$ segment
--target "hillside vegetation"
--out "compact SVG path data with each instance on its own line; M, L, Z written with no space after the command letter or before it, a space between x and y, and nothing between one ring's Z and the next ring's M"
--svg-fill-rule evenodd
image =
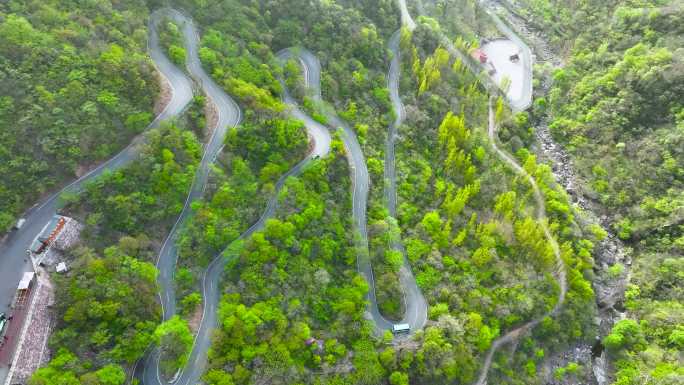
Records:
M547 99L537 101L538 113L549 112L552 132L571 154L577 171L586 182L582 187L583 194L598 203L608 217L615 233L630 247L634 263L630 268L618 264L612 268L617 278L632 270L624 298L628 319L617 322L612 331L603 341L615 363L617 384L676 383L684 380L681 358L684 315L681 279L684 274L684 50L684 5L681 1L587 1L576 7L561 1L522 1L528 7L523 11L541 28L553 27L551 33L557 41L571 47L565 67L553 72L553 87Z
M48 345L55 353L47 366L38 370L29 382L33 385L68 384L94 384L99 383L122 384L126 377L125 372L140 358L155 339L155 332L161 316L161 310L157 300L157 270L155 266L159 246L182 208L200 155L198 142L193 134L169 123L147 133L148 141L139 158L127 167L104 175L90 183L80 196L68 197L67 211L85 224L82 241L66 255L71 271L65 276L55 275L57 325Z
M46 193L52 191L96 163L108 157L125 146L135 134L140 133L153 118L152 106L158 87L153 70L146 53L146 27L148 11L142 1L106 1L91 2L50 0L14 1L0 3L0 115L0 190L0 233L8 230L20 213Z
M0 233L10 228L22 211L143 134L140 155L126 167L104 173L76 193L63 194L61 211L85 224L79 244L65 253L70 272L54 276L56 321L49 343L52 359L30 379L29 385L135 384L134 367L154 370L167 380L198 363L191 348L210 344L202 330L213 332L202 381L210 385L286 384L339 385L474 384L483 372L489 384L557 384L593 382L591 348L606 348L615 385L671 385L683 383L684 307L684 8L678 0L523 0L501 2L548 41L562 66L537 66L536 98L529 112L513 113L498 95L490 95L484 75L471 72L468 51L501 33L478 0L408 1L417 28L401 28L399 5L393 0L148 0L25 0L0 3ZM194 20L199 38L198 56L205 71L240 107L240 121L230 128L215 159L202 157L219 111L197 81L194 97L183 114L146 132L160 88L146 50L149 11L172 5ZM407 306L399 277L405 258L395 244L403 245L411 272L428 305L426 326L402 337L375 326L367 313L370 286L359 271L360 240L354 196L356 163L348 161L342 129L331 124L336 113L358 137L370 178L367 211L368 243L379 310L392 323L402 319ZM547 124L556 141L570 153L580 181L578 190L626 247L627 259L603 271L597 262L608 233L589 221L554 178L552 165L538 161L535 129ZM397 214L391 217L385 197L385 160L390 125L399 111L393 110L387 76L392 54L387 42L398 30L404 122L395 130ZM284 98L286 86L306 114L331 129L331 153L314 158L279 189L278 181L314 148L303 122L294 118ZM173 287L178 311L163 322L156 261L173 223L181 224L174 248ZM623 315L611 328L600 329L600 280L627 280ZM182 26L168 17L159 22L160 45L169 59L185 72L187 56ZM321 60L321 84L307 84L300 61L279 62L279 50L306 48ZM202 159L211 161L207 185L195 186L203 195L191 203L188 219L177 222ZM271 218L249 237L240 235L258 221L272 196L278 200ZM160 347L160 367L141 359L154 347ZM206 329L205 314L216 311L216 330ZM571 361L582 347L586 361ZM451 42L467 56L459 57L449 48Z

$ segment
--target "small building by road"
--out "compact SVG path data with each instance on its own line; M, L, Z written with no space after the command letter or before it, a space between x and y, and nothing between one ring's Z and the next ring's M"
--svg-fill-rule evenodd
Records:
M81 231L83 227L79 222L72 218L60 215L55 215L35 240L32 245L30 251L36 265L54 266L63 260L62 252L72 247L78 242Z

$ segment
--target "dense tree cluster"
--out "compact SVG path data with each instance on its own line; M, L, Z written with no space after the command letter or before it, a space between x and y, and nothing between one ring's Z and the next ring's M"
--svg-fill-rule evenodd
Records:
M656 10L651 11L619 9L610 32L617 35L613 44L605 43L597 47L586 48L578 41L569 66L554 73L554 88L549 96L554 120L550 127L577 159L578 168L589 181L587 192L609 208L619 212L615 216L616 230L621 238L636 240L648 238L672 244L683 234L680 227L682 217L676 212L681 209L684 171L684 134L681 128L683 124L684 73L681 69L682 60L681 49L669 45L667 40L682 32L675 22L684 18L683 12L671 14ZM628 45L622 41L645 30L653 30L654 37Z
M266 222L264 230L255 234L235 251L227 268L227 284L219 312L221 327L211 353L211 368L205 377L210 384L238 384L255 382L284 383L324 381L335 383L370 383L366 377L375 373L382 373L373 344L367 340L370 330L362 316L365 304L363 299L369 287L356 271L356 258L352 233L347 230L350 224L349 178L341 142L334 142L332 155L313 163L300 177L291 177L280 195L277 217ZM356 368L356 374L347 373L353 355ZM321 370L328 375L319 376Z
M169 377L173 375L178 369L183 368L186 363L193 344L194 339L187 322L177 315L158 325L154 333L155 339L161 350L160 363L160 369L165 376Z
M197 165L201 156L201 148L193 132L182 130L177 124L166 123L159 129L151 130L147 135L139 159L126 168L111 172L105 172L102 176L87 184L81 195L68 195L63 198L70 203L65 210L84 219L85 225L84 235L88 242L101 247L105 247L123 236L164 237L164 231L181 211ZM152 229L158 229L155 233Z
M599 0L577 1L551 0L519 0L520 7L515 8L515 12L525 19L529 24L545 34L553 44L562 50L572 47L572 39L583 33L596 37L595 33L599 32L613 10L626 1L622 0ZM654 1L648 0L640 3L654 3Z
M447 0L421 1L421 7L417 9L412 13L415 18L418 14L420 19L442 30L450 36L469 41L476 40L482 37L499 37L500 33L478 0ZM410 4L413 2L409 1L406 3Z
M215 256L259 218L266 202L274 192L274 186L279 177L303 157L308 145L305 130L302 122L277 116L266 118L255 117L230 130L226 138L224 150L217 159L217 163L213 170L206 199L196 203L194 207L195 213L192 219L185 227L179 240L181 272L195 272L195 277ZM178 294L182 297L199 295L194 291L197 282L190 276L179 274L176 280L181 289Z
M132 364L141 357L153 339L157 319L160 314L156 296L156 270L153 265L126 254L120 246L112 246L104 250L102 257L86 246L73 252L77 258L72 265L71 276L56 278L58 296L56 306L60 319L58 328L51 338L50 345L57 352L47 367L39 369L29 382L33 385L70 384L68 385L106 383L114 385L122 385L125 379L123 367Z
M478 81L458 60L451 58L434 41L433 31L420 24L413 34L401 38L405 73L413 73L403 83L407 120L401 128L402 139L398 147L400 185L398 218L414 273L430 304L430 318L435 322L427 327L409 374L412 378L468 383L474 379L484 353L498 335L551 309L557 300L559 289L554 277L556 266L553 252L536 218L536 210L531 187L525 178L515 174L493 151L486 134L486 97ZM489 375L517 379L526 383L534 381L536 369L521 373L515 369L525 365L535 368L542 360L544 348L553 349L581 338L591 339L591 317L585 310L594 301L590 282L592 241L578 239L578 229L564 193L559 192L548 166L537 164L534 156L522 148L517 155L525 170L536 179L546 201L549 225L561 246L561 253L568 270L569 292L564 309L557 318L547 318L531 336L525 336L525 345L510 359L501 354L495 356L496 371ZM521 116L510 117L501 104L496 115L508 125L527 125L526 120Z
M134 135L141 132L151 120L152 101L156 93L157 85L149 60L145 54L147 10L142 1L104 1L84 3L76 1L39 0L3 2L0 6L0 125L4 128L0 133L0 178L3 182L0 188L0 233L8 230L22 210L40 197L81 173L83 169L121 149Z
M165 48L167 56L171 61L181 68L185 68L186 56L186 52L182 34L179 26L174 22L168 18L164 18L162 22L159 24L158 29L159 38L161 46Z

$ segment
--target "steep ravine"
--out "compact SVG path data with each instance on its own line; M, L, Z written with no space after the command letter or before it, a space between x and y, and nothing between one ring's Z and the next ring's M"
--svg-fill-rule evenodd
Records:
M575 173L570 156L553 139L549 130L547 120L543 118L535 124L536 137L539 144L537 151L542 160L550 164L556 180L563 187L570 197L575 209L576 217L582 226L593 224L599 224L607 234L606 238L595 244L593 256L595 274L592 284L595 293L597 317L595 324L598 328L598 338L590 347L585 344L573 346L567 351L558 354L563 362L583 361L591 365L596 383L602 385L609 383L611 368L600 340L608 334L615 322L625 317L623 305L625 289L629 279L629 268L631 264L629 253L622 242L611 229L610 221L606 215L600 215L601 209L596 202L587 197L582 187L586 182ZM608 269L620 262L625 268L622 274L617 278L610 275Z

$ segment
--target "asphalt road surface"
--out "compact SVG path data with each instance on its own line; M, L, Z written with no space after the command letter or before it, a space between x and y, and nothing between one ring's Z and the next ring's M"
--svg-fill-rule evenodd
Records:
M399 4L401 13L401 21L403 26L405 26L411 30L415 29L416 25L408 10L406 2L406 0L399 0Z
M404 120L404 110L399 93L399 87L401 72L400 51L399 47L401 31L397 30L390 39L389 46L392 57L388 74L388 88L390 92L390 98L395 114L395 120L390 124L386 143L384 168L385 194L389 215L396 219L397 198L396 185L395 150L395 142L398 136L398 128ZM393 249L402 253L404 263L399 272L400 283L403 290L405 309L405 314L400 322L409 324L411 334L423 328L427 321L428 305L426 300L417 284L409 262L406 256L406 252L399 235L399 239L393 239L390 245Z

